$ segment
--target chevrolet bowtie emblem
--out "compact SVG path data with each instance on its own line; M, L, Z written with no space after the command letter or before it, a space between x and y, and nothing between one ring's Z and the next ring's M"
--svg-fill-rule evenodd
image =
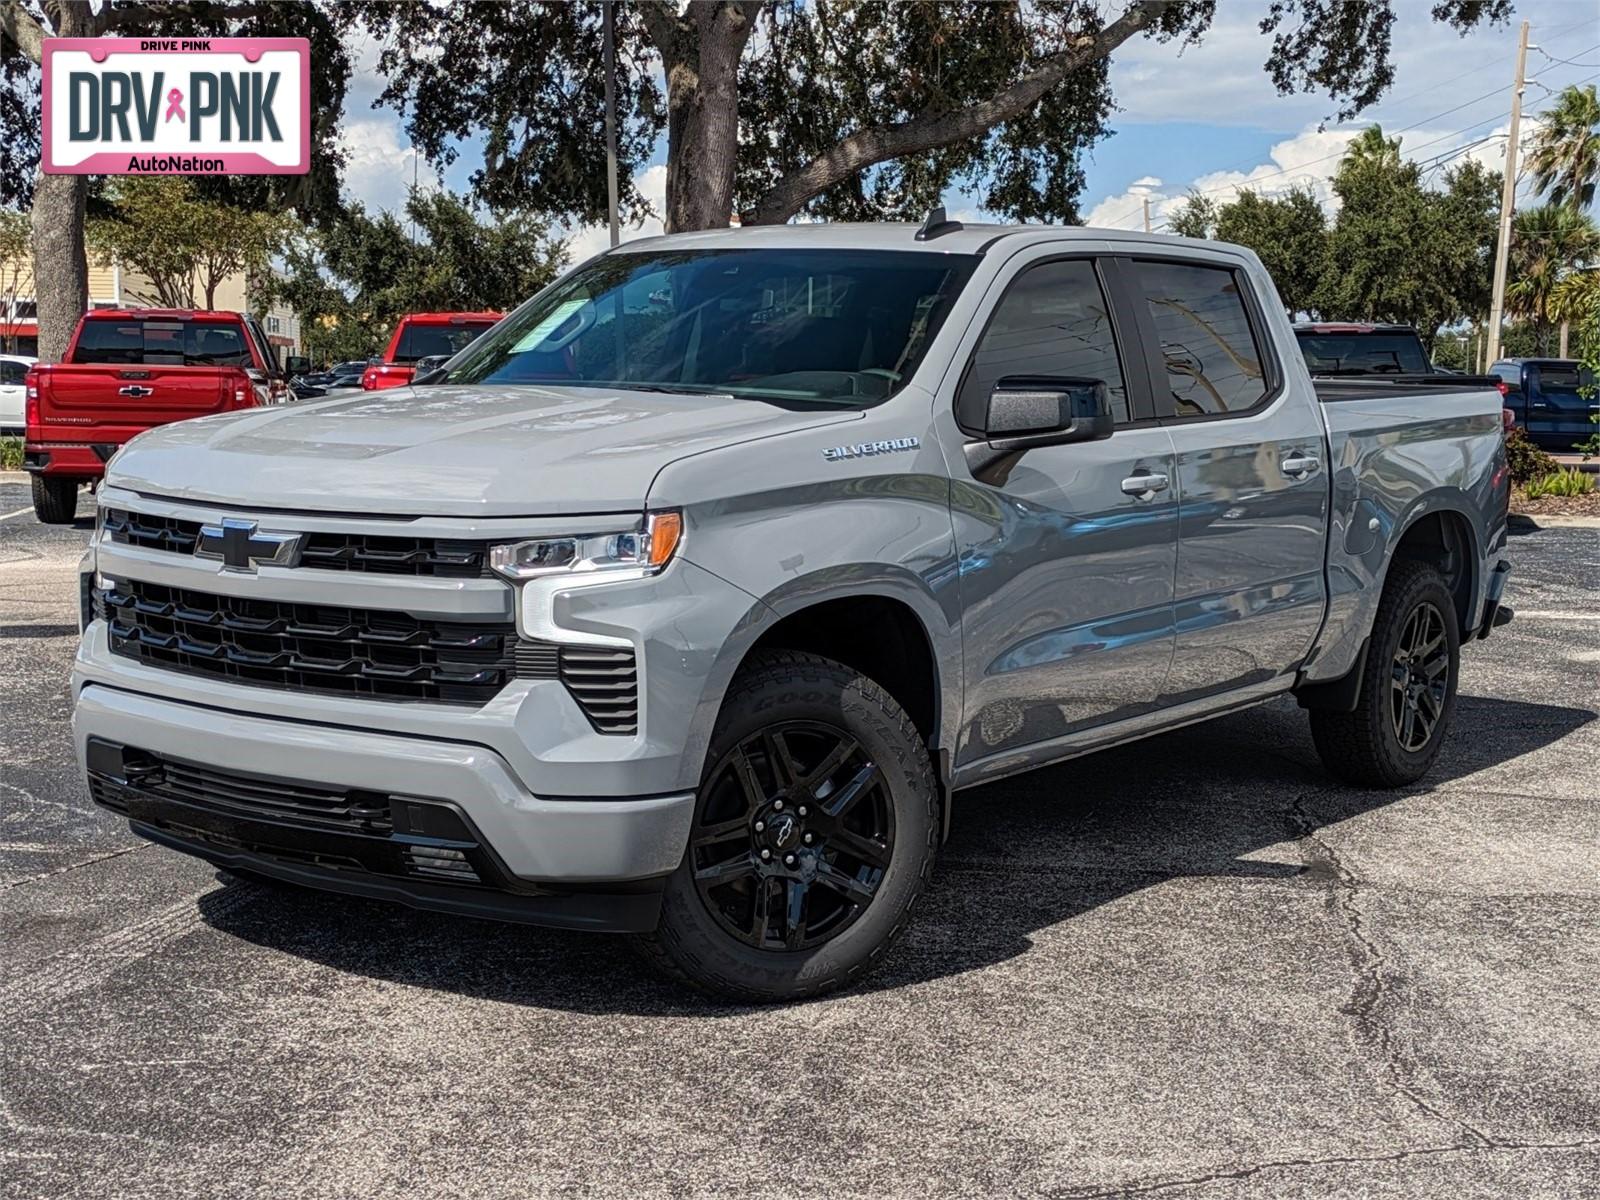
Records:
M259 565L292 566L297 565L303 534L259 532L257 522L233 518L224 518L219 525L202 525L194 551L195 557L222 561L224 570L253 573Z

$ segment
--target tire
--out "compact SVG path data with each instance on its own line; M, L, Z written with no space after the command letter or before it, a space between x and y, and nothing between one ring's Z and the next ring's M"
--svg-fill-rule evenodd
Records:
M43 524L56 525L68 525L74 522L76 514L78 484L76 480L45 476L36 474L32 478L32 502L37 519Z
M938 794L926 745L906 713L877 683L838 663L809 653L777 652L759 655L734 678L713 733L684 860L666 883L660 927L635 939L636 948L665 975L719 998L741 1002L793 1001L855 983L879 962L907 923L932 869L940 830Z
M1391 567L1373 627L1355 709L1349 712L1311 711L1311 730L1318 753L1329 772L1345 782L1368 788L1395 788L1415 782L1429 770L1440 753L1455 708L1459 667L1460 632L1453 597L1438 570L1424 563L1400 560ZM1442 637L1433 650L1426 647Z

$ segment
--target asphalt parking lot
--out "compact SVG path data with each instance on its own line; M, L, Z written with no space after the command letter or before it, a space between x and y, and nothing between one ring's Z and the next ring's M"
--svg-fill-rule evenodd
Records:
M961 796L933 889L911 931L865 989L801 1006L747 1010L701 1002L649 977L619 941L479 923L222 879L203 864L143 843L89 801L70 761L67 680L76 638L73 571L88 529L44 529L27 512L0 519L0 1195L93 1196L995 1195L1233 1197L1572 1197L1600 1195L1600 528L1522 531L1513 542L1515 623L1467 650L1456 729L1434 775L1400 794L1336 787L1319 769L1301 712L1285 701ZM0 482L0 515L26 507L25 487L12 475Z

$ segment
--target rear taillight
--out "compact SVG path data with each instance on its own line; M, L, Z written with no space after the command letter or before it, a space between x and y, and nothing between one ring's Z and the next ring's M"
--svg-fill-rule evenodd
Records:
M1503 380L1497 382L1496 386L1498 391L1503 397L1509 394L1509 385Z
M40 392L43 376L36 365L27 372L25 379L25 392L24 423L28 428L39 424L40 416L39 412Z

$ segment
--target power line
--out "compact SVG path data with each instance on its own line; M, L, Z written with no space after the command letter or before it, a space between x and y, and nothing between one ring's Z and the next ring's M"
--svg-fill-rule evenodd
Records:
M1600 66L1600 63L1587 63L1558 58L1539 47L1535 46L1530 48L1541 54L1551 62L1585 69ZM1578 52L1580 56L1600 48L1600 43Z

